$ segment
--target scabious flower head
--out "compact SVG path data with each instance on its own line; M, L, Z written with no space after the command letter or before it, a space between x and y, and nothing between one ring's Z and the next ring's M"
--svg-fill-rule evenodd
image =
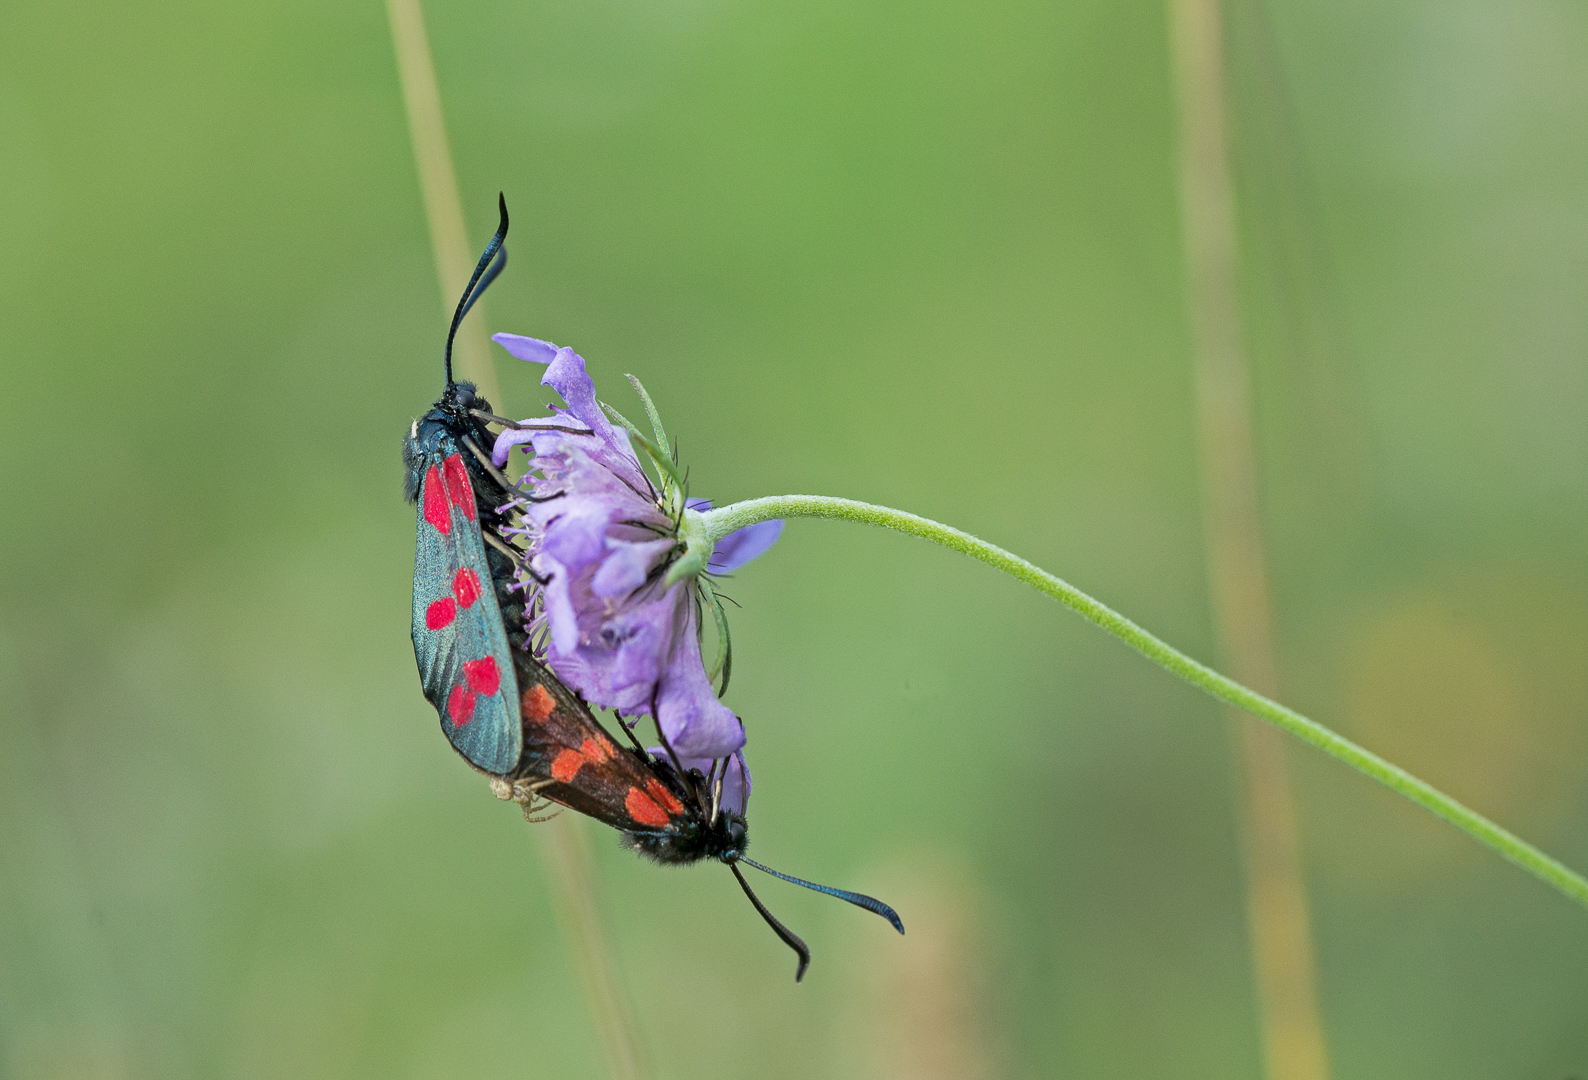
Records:
M529 571L521 583L531 598L526 607L530 637L558 677L594 704L629 716L654 715L667 741L685 765L709 775L714 762L723 780L723 806L742 812L749 784L739 751L745 740L742 723L718 698L701 653L703 602L717 604L707 575L731 572L765 551L778 538L782 522L764 522L725 536L703 560L687 544L694 515L711 504L685 498L665 453L625 426L614 425L600 404L582 358L571 349L519 335L497 334L494 339L518 359L548 365L542 383L559 392L567 407L554 407L549 423L566 430L507 430L496 440L492 460L501 468L517 445L533 454L521 485ZM657 469L657 482L648 477L633 446L637 440Z

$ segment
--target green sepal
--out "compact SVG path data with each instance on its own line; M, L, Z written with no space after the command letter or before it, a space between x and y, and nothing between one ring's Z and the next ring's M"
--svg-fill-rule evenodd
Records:
M670 448L671 444L665 433L659 414L650 396L636 376L630 374L626 376L635 389L642 402L653 429L656 446L663 448Z
M686 550L685 554L673 562L669 567L663 581L663 589L668 588L679 581L691 577L698 578L706 568L706 558L694 550Z
M703 577L698 580L700 593L705 599L713 614L720 642L717 660L708 674L708 681L714 681L720 672L722 679L718 692L719 699L725 694L731 672L731 639L725 609L708 580Z
M667 489L666 494L670 505L683 491L683 483L675 464L670 457L658 450L654 444L642 434L638 428L614 408L605 402L600 402L601 406L608 416L625 428L656 466Z

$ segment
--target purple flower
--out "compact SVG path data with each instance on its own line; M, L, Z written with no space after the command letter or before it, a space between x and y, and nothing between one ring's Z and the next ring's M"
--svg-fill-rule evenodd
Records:
M722 538L706 560L686 561L685 518L701 509L701 500L684 500L681 488L661 466L653 483L642 467L627 429L612 424L599 402L582 358L571 349L519 335L497 334L493 339L519 359L549 365L541 382L561 394L567 408L554 407L551 422L569 431L506 430L496 441L492 459L501 468L516 445L534 454L522 484L526 498L522 513L531 567L538 580L525 579L529 632L555 673L590 702L628 715L653 714L676 755L703 772L744 745L743 724L718 698L701 656L702 600L715 600L696 572L725 573L742 566L772 546L782 522L756 524ZM724 803L732 789L741 808L748 791L747 774L737 758L724 778Z

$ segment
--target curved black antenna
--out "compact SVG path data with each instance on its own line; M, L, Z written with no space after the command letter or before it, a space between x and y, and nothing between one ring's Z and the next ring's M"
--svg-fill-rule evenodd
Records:
M796 978L797 983L801 981L810 961L810 951L802 940L779 921L760 901L734 863L730 862L729 866L745 893L762 917L784 942L797 953L798 959Z
M472 293L468 295L467 302L463 309L463 316L468 313L490 285L501 273L505 268L508 258L508 253L504 244L498 251L493 262Z
M870 896L818 884L781 873L740 855L738 860L780 879L829 895L837 897L881 916L888 920L901 935L905 932L898 914L892 907Z
M474 302L500 271L500 267L495 268L482 285L481 278L502 248L510 224L504 195L499 192L499 206L500 220L498 228L482 255L458 305L450 327L445 350L444 362L447 388L454 386L451 361L454 338L462 319ZM505 252L500 263L505 266Z

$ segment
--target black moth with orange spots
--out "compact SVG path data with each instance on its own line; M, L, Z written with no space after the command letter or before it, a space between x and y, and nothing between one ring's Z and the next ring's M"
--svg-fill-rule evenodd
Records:
M721 777L712 785L698 769L685 769L669 749L666 759L653 756L622 726L633 746L618 746L581 698L532 655L524 629L524 599L511 585L526 556L502 531L513 516L509 503L525 498L490 461L491 424L525 427L497 418L473 385L452 380L452 343L463 317L504 266L508 214L501 198L499 228L481 258L454 314L445 349L446 383L442 397L411 428L405 440L406 496L419 509L411 631L424 695L437 710L444 733L461 756L491 779L493 793L519 803L530 821L549 804L558 804L615 827L632 850L662 864L687 864L710 858L726 863L760 915L798 956L797 982L811 959L807 946L765 908L739 870L741 861L780 879L840 898L885 917L903 934L902 922L891 907L873 898L782 874L746 857L747 831L743 816L720 807Z

